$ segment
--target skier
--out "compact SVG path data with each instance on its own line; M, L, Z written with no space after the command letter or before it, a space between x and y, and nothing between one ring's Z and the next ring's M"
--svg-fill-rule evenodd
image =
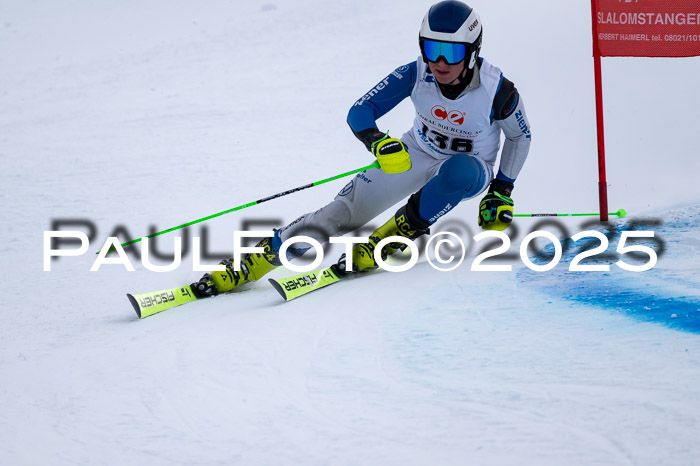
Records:
M199 297L212 296L258 279L281 265L279 254L281 244L290 237L305 235L324 243L332 236L339 236L363 226L391 206L408 197L408 201L385 223L371 234L367 243L353 245L353 273L376 269L375 247L382 238L397 236L414 239L429 232L429 227L463 200L474 198L489 188L479 205L478 224L485 229L504 230L512 222L513 204L511 196L515 181L528 155L530 143L530 127L521 98L513 83L503 76L500 70L479 55L482 41L482 23L475 9L459 1L449 0L434 4L424 17L419 34L420 58L396 69L357 101L349 111L347 121L354 134L377 159L381 169L371 169L358 175L328 204L315 212L306 214L259 242L265 253L243 255L239 271L234 270L233 260L222 261L226 270L205 275L191 287ZM415 107L414 126L398 139L378 129L376 121L406 98L410 97ZM500 144L501 131L505 136L498 172L494 176L494 168ZM309 248L291 247L286 251L290 259L301 255ZM391 254L404 245L391 242L381 253ZM346 258L343 254L338 264L339 271L345 273Z

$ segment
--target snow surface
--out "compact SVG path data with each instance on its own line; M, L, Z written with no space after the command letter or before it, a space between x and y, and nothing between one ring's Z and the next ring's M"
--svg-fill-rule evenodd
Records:
M344 122L348 107L391 70L418 57L417 29L430 2L418 1L149 1L92 2L68 0L0 2L0 161L2 165L2 307L0 311L0 465L129 464L360 465L403 464L696 465L700 456L700 298L699 294L700 160L696 142L700 59L604 59L603 70L610 207L627 209L631 217L613 222L621 230L642 219L656 235L657 265L649 272L568 272L574 247L551 272L534 273L516 256L523 236L534 229L574 233L600 226L577 217L546 224L520 218L511 232L511 272L473 272L468 269L479 248L471 247L467 261L454 272L437 273L423 260L408 273L380 273L284 304L266 281L237 294L194 303L139 321L124 295L188 284L201 274L191 271L191 253L173 273L149 272L135 259L135 273L113 264L89 273L96 252L116 229L123 242L371 163L370 158ZM533 129L532 151L514 192L518 212L594 212L598 206L589 2L475 2L486 28L482 55L501 68L523 94ZM233 231L263 218L278 226L323 205L348 181L340 180L191 227L190 236L207 236L209 251L230 252ZM58 219L89 219L98 228L87 255L54 260L51 272L43 272L43 233ZM380 121L381 127L400 135L413 121L408 100ZM468 236L477 233L475 200L459 206L443 222L460 221ZM158 238L160 251L172 250L173 233ZM614 252L620 234L615 235L607 252Z

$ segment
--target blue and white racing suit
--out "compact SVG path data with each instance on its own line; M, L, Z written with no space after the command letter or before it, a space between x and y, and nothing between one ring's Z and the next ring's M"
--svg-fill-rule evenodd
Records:
M293 236L308 235L323 243L331 236L339 236L361 227L389 208L420 190L419 215L430 224L455 207L461 200L476 197L485 190L493 178L499 149L501 132L506 136L496 177L514 183L528 155L531 137L529 124L522 100L513 83L506 79L498 68L481 57L469 83L456 99L446 98L420 56L416 61L396 69L351 106L347 121L358 138L366 130L377 128L376 121L407 97L411 98L416 111L413 126L401 138L411 156L412 168L404 173L387 174L377 168L360 173L341 190L332 202L315 212L304 215L279 231L276 243Z

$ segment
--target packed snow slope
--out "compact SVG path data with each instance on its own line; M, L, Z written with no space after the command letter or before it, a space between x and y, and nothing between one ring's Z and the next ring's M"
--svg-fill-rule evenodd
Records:
M268 283L259 282L238 293L193 303L139 321L124 295L189 284L202 274L192 270L192 244L180 267L169 273L150 272L138 261L139 246L128 253L136 271L111 263L89 272L107 236L130 240L369 164L372 160L344 123L348 108L393 69L417 59L417 31L430 1L321 1L93 2L0 2L0 144L2 216L0 338L0 465L136 464L347 465L503 464L574 465L690 465L700 457L700 298L699 294L700 156L695 140L700 59L604 59L603 73L610 208L630 213L606 226L579 217L559 220L518 219L510 231L509 251L484 263L512 265L509 272L478 272L469 269L487 242L475 242L477 200L462 203L433 229L459 230L469 248L464 263L452 272L436 272L423 257L408 273L380 272L284 303ZM526 104L533 131L532 152L514 191L517 212L594 212L597 207L597 167L589 2L474 2L484 24L483 54L516 84ZM321 206L345 185L346 178L158 237L158 251L172 253L174 236L206 238L207 258L230 256L234 229L271 229ZM524 237L534 230L552 231L564 247L561 261L549 271L533 272L518 253ZM59 228L89 232L92 241L86 255L53 259L49 273L43 270L43 231ZM569 266L584 246L567 238L591 228L611 236L605 251L581 264L610 266L606 272L571 272ZM629 243L648 247L659 260L649 271L628 272L615 263L647 264L652 256L618 252L623 230L654 231L654 237ZM401 135L413 121L408 100L380 120L380 128ZM541 265L552 259L555 247L539 237L526 257ZM329 265L341 251L332 248L323 262Z

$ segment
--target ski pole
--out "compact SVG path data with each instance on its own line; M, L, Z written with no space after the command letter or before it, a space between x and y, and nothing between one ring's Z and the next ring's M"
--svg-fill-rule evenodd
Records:
M597 216L601 213L531 213L529 214L514 214L514 217L557 217L570 216L574 217L579 216ZM623 219L627 214L624 209L620 209L616 212L612 212L607 215L612 216L616 216Z
M244 209L264 202L281 197L309 188L313 187L350 175L373 168L380 168L378 160L367 166L318 181L301 186L285 191L251 202L214 214L189 222L152 234L145 236L146 238L150 238L180 229L217 217L236 211ZM140 237L121 244L122 247L139 242L143 239ZM98 250L97 254L101 253Z

